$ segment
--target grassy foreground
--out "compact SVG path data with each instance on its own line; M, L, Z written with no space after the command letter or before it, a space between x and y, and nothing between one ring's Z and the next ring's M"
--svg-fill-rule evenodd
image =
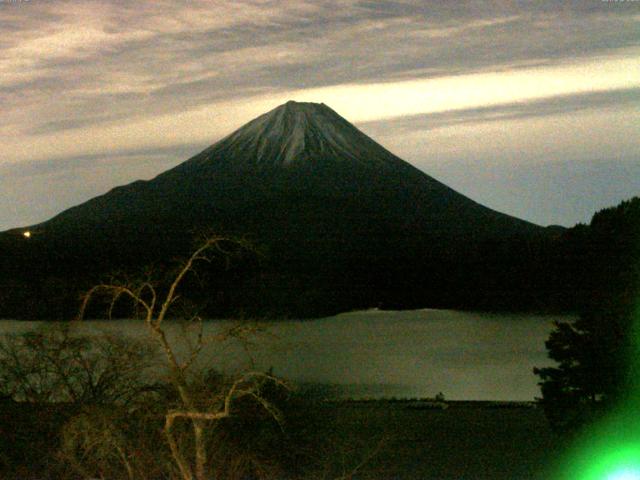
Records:
M305 473L304 478L320 479L357 478L362 479L509 480L548 479L548 471L561 449L561 440L551 432L542 411L531 404L514 403L402 401L377 400L373 401L351 401L309 402L305 411L297 411L293 420L302 429L298 433L313 455L320 458L313 470ZM35 451L46 449L55 435L53 426L61 412L49 412L49 422L39 422L25 430L6 409L0 427L3 439L0 459L13 465L5 465L12 473L11 478L46 478L47 465L33 465ZM23 457L17 450L22 450L31 454Z
M444 409L430 402L410 401L375 401L361 402L345 401L329 403L322 407L331 412L339 429L338 436L354 449L361 448L360 458L367 456L366 451L376 447L380 441L380 448L358 469L356 477L370 479L428 479L447 480L474 479L509 480L548 479L548 470L561 450L561 440L550 431L542 411L531 404L476 402L447 402Z

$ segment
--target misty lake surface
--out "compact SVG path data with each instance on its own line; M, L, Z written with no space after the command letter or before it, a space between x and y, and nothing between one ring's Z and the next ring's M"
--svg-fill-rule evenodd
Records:
M506 400L529 401L540 395L536 377L531 369L554 364L548 359L544 344L556 320L567 321L572 317L513 314L491 314L445 310L424 309L409 311L388 311L370 310L346 313L323 319L298 321L292 320L261 323L263 330L250 338L250 344L244 346L236 341L208 345L202 355L202 363L229 372L244 368L264 369L273 368L274 374L290 379L293 383L327 385L327 391L336 396L359 398L397 397L401 398L432 397L441 391L449 400ZM75 328L84 333L115 332L136 337L147 336L144 323L133 320L78 322ZM0 323L0 333L18 332L48 325L41 322L20 322L5 320ZM179 325L169 321L166 325L171 339L184 349L186 335ZM205 334L216 334L233 324L228 321L209 321L204 324Z

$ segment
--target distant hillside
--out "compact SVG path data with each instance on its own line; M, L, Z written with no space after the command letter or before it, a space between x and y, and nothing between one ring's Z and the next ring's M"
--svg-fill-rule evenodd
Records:
M580 224L564 232L555 245L552 262L561 274L560 283L566 287L568 302L575 304L582 313L622 306L632 309L637 303L640 292L640 197L635 197L616 206L604 209L594 214L589 225Z
M44 223L0 234L3 259L0 272L6 292L26 291L45 302L26 316L66 316L72 307L75 291L113 270L134 270L152 262L158 265L189 250L195 233L210 231L249 239L262 252L258 259L248 260L220 277L217 315L240 311L258 315L311 315L371 306L453 306L475 308L539 308L545 274L537 263L548 240L561 234L557 228L547 229L484 207L434 179L390 153L324 104L289 102L257 118L189 160L151 180L132 182L63 212ZM5 316L14 312L23 317L20 304L33 301L8 298ZM32 232L31 239L21 236L26 229ZM47 300L57 296L65 300Z

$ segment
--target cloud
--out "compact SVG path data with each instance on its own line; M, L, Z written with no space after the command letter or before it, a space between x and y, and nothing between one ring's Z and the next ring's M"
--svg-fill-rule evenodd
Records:
M631 159L609 158L589 159L561 158L542 163L496 164L481 160L459 162L456 169L445 163L430 165L430 171L435 177L482 204L541 225L558 224L569 227L579 222L588 223L595 212L637 195L640 190L640 161Z
M430 78L572 60L638 45L637 23L626 8L582 8L580 3L559 10L557 2L531 2L539 5L512 6L510 2L384 2L322 1L258 2L108 2L25 2L11 6L0 3L0 21L9 23L18 33L0 45L0 76L3 117L28 132L64 130L79 124L100 123L182 111L220 101L252 95L258 91L275 93L342 84L362 84ZM28 108L29 126L21 113Z
M348 84L272 93L267 90L241 99L222 100L178 113L155 113L133 116L124 120L112 121L96 127L89 122L85 124L70 119L58 120L29 127L32 134L27 143L20 136L4 141L4 151L6 156L21 161L67 156L90 155L139 148L166 147L188 143L211 143L252 118L292 98L303 101L325 102L351 121L358 122L396 118L405 116L492 107L565 96L640 87L640 63L637 55L622 55L618 58L598 58L549 67L522 68L498 72L488 72L394 82L362 84ZM67 130L55 130L61 127L77 127ZM114 114L108 110L95 115Z
M408 116L406 128L429 128L434 125L464 125L530 115L550 117L564 109L605 109L616 102L617 92L637 86L640 40L637 34L640 17L640 3L563 0L548 0L533 2L487 1L355 0L191 0L185 3L166 0L82 0L36 0L21 2L0 2L0 23L5 34L0 45L0 163L30 171L34 162L43 162L53 169L70 167L65 159L85 158L88 165L110 155L209 144L256 115L292 97L325 102L352 121L388 121ZM395 120L388 126L398 129L402 122ZM429 113L429 122L418 117Z
M399 117L391 120L387 119L363 123L363 127L369 130L386 130L387 134L391 131L399 134L421 132L458 125L494 122L503 122L514 120L567 114L587 110L617 109L632 106L640 106L640 87L573 94L551 96L539 99L494 105Z
M92 170L98 163L105 166L120 167L124 164L128 166L142 164L159 164L161 168L168 168L200 152L204 146L200 144L189 144L187 145L179 145L163 148L134 149L104 154L96 154L72 156L66 156L58 158L51 158L45 161L32 161L8 164L0 164L0 176L4 178L20 178L25 177L29 179L58 172L78 172L82 170Z

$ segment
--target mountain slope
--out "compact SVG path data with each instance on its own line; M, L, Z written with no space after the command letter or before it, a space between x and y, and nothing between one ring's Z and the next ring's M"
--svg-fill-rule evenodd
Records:
M325 105L289 102L250 122L232 134L187 161L147 182L134 182L65 212L39 226L46 230L69 224L76 226L93 222L101 228L107 223L126 221L127 217L157 219L184 216L195 222L215 222L221 211L242 209L242 205L252 208L279 199L323 199L361 209L368 214L391 220L400 227L427 228L444 235L465 233L475 236L498 236L537 231L539 227L481 206L411 166L376 143ZM286 212L292 205L275 203L271 208ZM323 201L315 207L320 210L332 207Z
M209 231L246 237L260 247L267 261L259 284L252 284L251 291L269 298L274 291L283 292L278 302L285 304L290 296L310 290L350 297L339 302L355 305L397 301L410 290L414 302L423 303L419 294L446 300L450 289L466 288L460 281L471 282L486 270L481 268L482 244L545 236L543 228L487 208L458 193L393 155L324 104L289 102L257 118L194 157L148 181L139 181L117 188L31 228L35 233L25 255L30 259L37 244L42 252L56 252L37 268L49 268L55 275L59 266L71 276L84 269L103 272L118 268L130 268L188 251L194 232ZM253 303L276 301L252 298ZM469 268L475 268L475 275L468 275Z

